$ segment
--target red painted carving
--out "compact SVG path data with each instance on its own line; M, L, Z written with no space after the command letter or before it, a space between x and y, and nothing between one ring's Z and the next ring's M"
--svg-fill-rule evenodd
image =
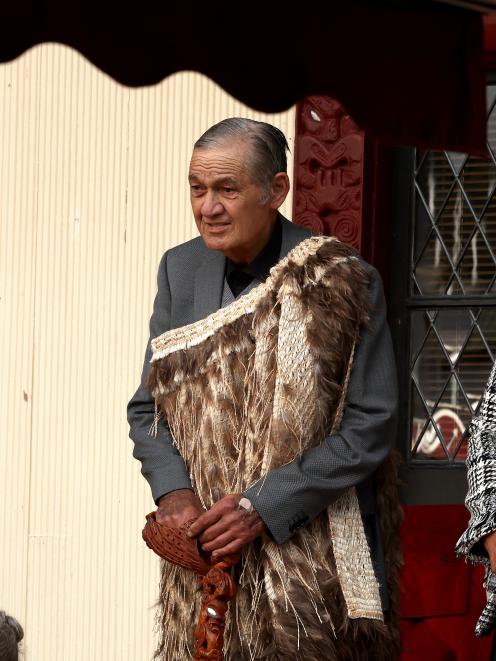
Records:
M294 221L322 233L332 235L360 250L363 185L364 135L339 103L330 97L310 96L297 105L297 130L295 150L295 164Z

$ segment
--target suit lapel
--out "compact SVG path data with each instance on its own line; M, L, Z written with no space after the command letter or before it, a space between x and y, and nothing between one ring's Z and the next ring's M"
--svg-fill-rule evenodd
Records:
M220 252L216 251L212 251L202 265L197 271L195 277L194 308L194 322L206 317L213 312L219 309L221 305L224 278L225 264L225 256Z
M194 322L204 318L221 307L225 268L225 257L220 251L211 251L195 274L194 307ZM306 233L300 226L296 226L281 215L282 231L280 259L286 256L288 252L306 237ZM256 286L257 282L253 282L247 288L244 293Z

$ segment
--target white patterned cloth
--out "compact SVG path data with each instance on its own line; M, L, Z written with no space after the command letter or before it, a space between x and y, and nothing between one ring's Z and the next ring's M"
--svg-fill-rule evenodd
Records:
M465 502L471 516L466 530L457 542L456 549L457 554L464 555L475 564L483 564L485 568L484 586L487 594L487 604L476 626L476 635L487 635L496 624L496 577L491 570L488 556L483 545L484 536L496 530L496 362L492 369L478 414L473 420L469 431L470 435L467 460L468 482L468 491Z

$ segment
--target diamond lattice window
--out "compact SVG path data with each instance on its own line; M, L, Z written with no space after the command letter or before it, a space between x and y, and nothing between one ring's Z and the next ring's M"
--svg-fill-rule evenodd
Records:
M430 151L417 153L415 175L415 216L410 284L411 322L410 404L411 418L411 432L410 459L414 461L437 460L451 463L463 461L466 456L467 428L477 409L496 353L496 86L488 86L488 150L490 157L488 161L461 154Z

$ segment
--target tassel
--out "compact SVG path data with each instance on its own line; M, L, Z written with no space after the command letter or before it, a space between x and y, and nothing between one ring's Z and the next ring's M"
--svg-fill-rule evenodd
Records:
M155 408L154 419L152 424L149 429L148 434L153 437L156 438L158 434L158 423L162 416L162 412L158 410L158 404L156 398L155 401Z

